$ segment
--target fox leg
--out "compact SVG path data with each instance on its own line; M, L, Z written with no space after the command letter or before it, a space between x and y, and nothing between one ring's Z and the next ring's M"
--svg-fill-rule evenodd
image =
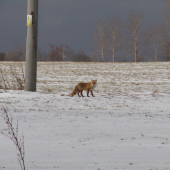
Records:
M84 97L82 93L83 91L82 89L80 92L82 97Z
M78 89L78 96L81 97L79 94L80 92Z
M93 94L92 90L90 91L92 96L95 97Z
M87 97L89 97L89 90L87 90Z

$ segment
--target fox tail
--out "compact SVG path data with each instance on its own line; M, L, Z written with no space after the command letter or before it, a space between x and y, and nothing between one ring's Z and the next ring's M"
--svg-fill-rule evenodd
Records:
M70 97L72 97L76 94L78 90L78 86L76 86L72 93L71 92Z

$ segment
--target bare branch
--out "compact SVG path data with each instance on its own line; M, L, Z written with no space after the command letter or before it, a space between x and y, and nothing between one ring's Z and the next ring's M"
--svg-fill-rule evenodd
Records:
M17 155L18 160L22 170L25 170L25 160L24 162L25 156L24 140L24 136L22 133L22 138L19 138L18 133L18 119L16 125L13 123L13 118L10 112L9 114L6 109L2 108L4 109L0 109L2 110L2 115L0 115L4 120L7 126L7 128L5 128L2 130L0 130L0 133L9 138L15 145L18 152Z

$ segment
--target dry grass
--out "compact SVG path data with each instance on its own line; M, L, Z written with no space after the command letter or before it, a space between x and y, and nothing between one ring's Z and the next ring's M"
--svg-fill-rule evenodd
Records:
M65 92L70 93L78 82L85 81L83 82L88 82L92 79L98 79L98 84L95 90L96 92L100 92L113 94L118 93L141 92L146 92L155 93L155 91L163 93L168 93L170 88L170 71L169 62L161 62L149 63L151 62L143 63L99 63L89 63L63 62L38 62L37 83L37 91L47 91L56 93L57 92L61 93ZM1 72L1 80L0 87L6 89L23 89L24 85L24 65L22 62L22 70L19 63L13 63L1 62L0 66L3 76Z
M0 89L4 89L5 91L8 90L22 90L24 89L25 77L24 72L24 68L23 63L9 63L5 64L5 67L1 68L0 66Z

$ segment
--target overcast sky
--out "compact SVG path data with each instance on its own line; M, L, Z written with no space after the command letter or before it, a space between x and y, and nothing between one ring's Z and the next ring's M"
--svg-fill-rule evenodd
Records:
M39 18L38 47L47 52L50 43L58 46L63 45L68 45L73 51L77 52L82 51L87 54L91 53L93 49L91 39L95 24L98 18L104 21L107 17L117 16L123 23L126 19L130 11L134 9L144 14L145 23L148 23L152 21L161 22L163 13L165 9L165 5L164 0L39 0ZM26 38L27 0L0 0L0 52L7 52L16 48L21 45L25 46Z

